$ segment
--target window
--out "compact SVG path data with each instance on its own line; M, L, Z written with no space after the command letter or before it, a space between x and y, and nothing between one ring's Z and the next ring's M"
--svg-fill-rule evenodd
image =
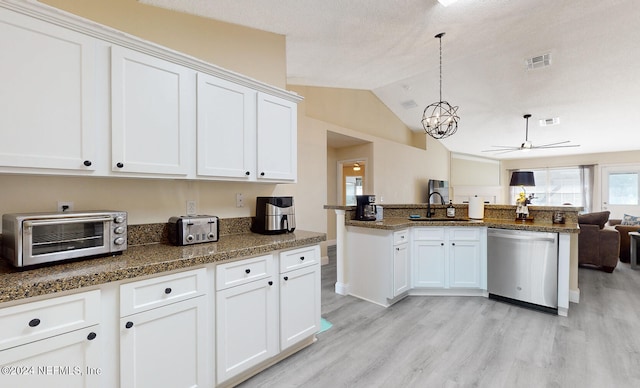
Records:
M638 184L638 174L634 172L624 172L620 173L609 173L609 204L614 205L639 205Z
M581 166L577 167L531 169L527 171L534 171L535 187L525 188L527 194L534 194L532 201L532 205L545 206L557 206L567 204L584 207L584 212L589 212L592 206L591 202L593 182L593 166ZM521 191L521 187L511 187L511 203L515 203L515 200Z

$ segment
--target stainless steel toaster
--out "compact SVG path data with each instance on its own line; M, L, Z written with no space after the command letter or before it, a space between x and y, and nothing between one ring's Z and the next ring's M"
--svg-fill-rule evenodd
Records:
M194 216L175 216L170 218L168 222L169 239L172 244L180 246L201 243L218 241L219 237L219 222L218 217L209 215L196 215Z

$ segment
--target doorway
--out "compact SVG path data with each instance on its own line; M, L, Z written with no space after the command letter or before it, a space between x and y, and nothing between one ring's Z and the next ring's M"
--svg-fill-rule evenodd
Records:
M625 213L636 216L640 216L640 165L625 165L623 166L602 166L602 210L609 210L611 213L610 218L615 219L621 219Z
M366 170L366 162L362 159L351 161L340 161L342 168L341 181L340 185L342 188L341 199L342 197L342 203L346 206L356 206L356 195L361 195L364 193Z

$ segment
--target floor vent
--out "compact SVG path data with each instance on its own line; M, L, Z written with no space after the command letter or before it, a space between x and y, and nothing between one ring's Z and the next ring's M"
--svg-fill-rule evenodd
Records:
M556 125L560 123L559 117L557 117L553 118L543 119L539 120L539 125L542 127Z
M529 58L525 60L526 66L528 70L532 70L550 66L551 64L551 57L550 53L549 53L531 58Z

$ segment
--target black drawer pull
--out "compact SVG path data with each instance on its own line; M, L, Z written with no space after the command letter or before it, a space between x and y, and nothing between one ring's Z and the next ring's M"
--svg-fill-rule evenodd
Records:
M289 277L288 279L288 276L284 276L283 280L284 279L286 281L288 281Z
M273 281L269 281L268 284L268 285L272 286L273 285Z
M88 340L92 340L96 338L97 336L98 335L94 332L90 332L87 337Z
M305 259L304 255L303 257L302 255L300 258L301 261L304 261Z
M129 329L133 327L134 326L133 322L129 321L127 323L126 321L125 328Z
M164 294L169 294L173 291L172 290L170 287L166 287L168 288L165 288L164 292L166 293Z
M116 165L116 167L121 168L125 167L123 166L125 165L121 162L118 162Z
M250 269L246 269L245 272L247 274L248 274L252 271Z
M250 174L249 170L248 172L247 170L245 173L246 176L249 176Z
M36 318L35 318L30 321L29 321L28 325L31 327L36 327L41 323L40 319Z
M84 166L88 167L92 165L92 162L90 160L86 160L83 162Z

